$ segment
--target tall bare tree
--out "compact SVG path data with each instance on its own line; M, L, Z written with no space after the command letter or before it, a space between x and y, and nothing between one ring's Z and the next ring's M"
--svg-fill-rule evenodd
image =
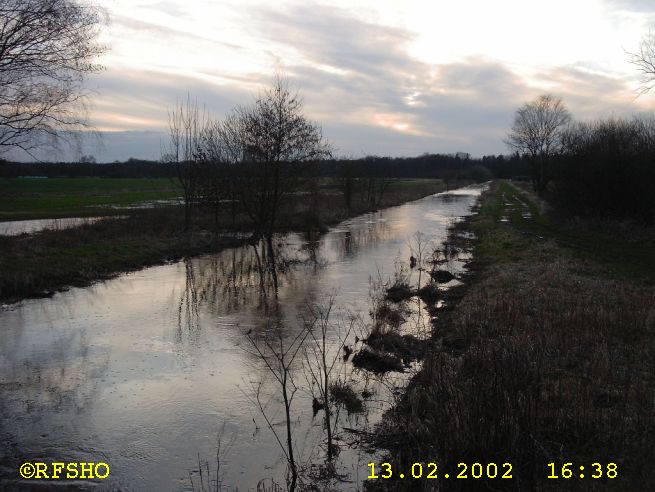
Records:
M215 221L217 221L220 208L226 199L229 203L233 229L236 224L237 203L239 199L239 195L237 187L239 166L243 161L244 151L241 142L242 131L240 123L233 113L221 121L217 120L208 120L202 132L202 147L207 160L201 172L201 187L204 200L211 202L214 211Z
M561 132L571 120L571 115L564 105L562 99L551 95L541 95L534 100L521 106L516 112L513 124L506 140L507 144L519 153L530 157L532 164L532 177L534 190L542 194L545 190L548 179L546 172L546 168L549 158L559 150Z
M0 151L15 147L21 148L29 153L49 137L54 141L71 134L68 132L88 127L84 109L87 94L83 87L85 77L102 69L96 60L106 49L96 41L103 18L103 11L92 4L76 0L0 0Z

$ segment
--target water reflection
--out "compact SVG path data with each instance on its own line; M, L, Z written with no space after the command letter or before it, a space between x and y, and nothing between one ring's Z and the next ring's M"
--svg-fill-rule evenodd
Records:
M339 260L346 260L356 257L360 251L374 248L380 243L390 238L393 232L388 221L383 219L378 221L368 219L362 224L347 224L331 232L336 235L338 239L335 243ZM370 215L375 216L375 214Z
M101 381L107 372L110 356L106 350L97 350L90 345L89 339L84 329L67 331L56 335L45 329L37 339L30 340L35 347L33 356L27 357L22 352L23 342L20 337L0 346L0 440L6 444L0 447L0 477L11 477L6 481L8 490L19 487L16 478L18 468L23 461L38 460L55 460L63 456L69 456L76 450L83 452L88 436L80 428L89 425L93 409L100 396ZM65 450L52 445L52 435L65 436ZM20 447L16 446L9 443L20 443Z
M7 236L15 236L23 234L30 234L44 230L61 230L80 226L81 225L91 224L108 218L117 219L124 218L128 216L120 216L115 215L111 216L87 217L79 217L52 219L42 219L15 221L0 222L0 235Z
M335 329L327 334L329 360L337 354L332 376L349 383L367 412L349 414L344 407L335 408L335 435L340 441L335 471L355 482L364 478L369 457L356 447L359 434L375 424L418 366L411 362L402 373L375 375L358 369L342 357L344 342L354 353L361 349L370 323L371 278L379 273L383 283L393 274L396 262L409 260L408 237L421 230L436 244L445 240L447 224L468 213L480 190L468 190L445 194L349 220L322 236L293 234L274 237L270 245L258 243L176 263L142 270L86 289L75 289L46 300L30 300L0 313L0 409L2 413L0 457L5 464L38 453L59 457L98 459L102 455L113 467L108 487L190 490L189 471L198 469L198 456L208 459L216 454L216 434L223 425L235 441L221 468L225 484L243 490L256 489L262 478L284 483L286 461L256 407L252 406L252 384L264 381L262 389L276 429L283 425L281 399L267 372L266 363L247 350L247 333L258 340L279 336L286 344L305 328L311 306L322 306L333 296ZM291 411L298 462L309 470L325 458L325 425L322 413L313 418L311 385L300 384ZM412 298L402 330L416 334L430 334L430 314L421 302ZM12 483L16 468L1 466L0 487ZM355 323L346 341L337 327ZM303 362L299 358L297 380L302 381ZM452 272L462 268L461 262L452 260ZM411 271L411 284L417 284L417 271Z

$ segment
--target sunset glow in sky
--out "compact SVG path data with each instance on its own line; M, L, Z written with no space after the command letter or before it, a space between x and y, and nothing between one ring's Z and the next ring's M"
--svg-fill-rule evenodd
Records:
M652 95L637 97L640 77L625 51L637 51L641 39L655 23L655 2L647 0L509 0L357 1L334 0L317 3L302 1L167 1L101 0L111 20L102 37L110 49L102 61L107 71L88 80L94 93L91 122L105 134L104 149L93 151L101 162L136 157L159 159L167 125L167 109L189 94L219 118L236 105L250 102L254 94L271 81L276 71L286 74L303 96L308 116L322 125L325 136L335 144L339 155L415 155L425 152L469 152L474 155L507 152L502 141L517 106L545 91L561 96L577 119L630 115L651 110L655 101Z

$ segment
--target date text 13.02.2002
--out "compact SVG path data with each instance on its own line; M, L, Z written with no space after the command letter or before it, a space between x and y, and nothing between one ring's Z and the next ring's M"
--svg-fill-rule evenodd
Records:
M508 463L497 464L495 463L476 463L470 464L462 463L458 463L456 471L447 472L436 464L432 462L426 463L413 463L408 470L402 470L393 469L390 463L386 462L379 465L372 463L368 463L370 473L367 479L387 479L391 478L438 479L459 478L457 479L472 478L478 479L483 478L495 479L493 478L508 479L512 479L512 464Z

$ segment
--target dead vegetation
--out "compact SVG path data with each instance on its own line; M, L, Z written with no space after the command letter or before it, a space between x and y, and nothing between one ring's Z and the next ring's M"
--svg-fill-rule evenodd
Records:
M362 400L353 389L351 384L341 380L336 380L330 387L330 395L334 403L335 403L344 407L349 415L357 413L362 413L364 409L363 401Z
M364 347L352 357L352 364L356 367L379 374L391 371L403 372L404 368L402 361L398 356L383 351L370 349L366 347Z
M408 299L415 295L416 292L407 284L395 284L387 289L386 294L386 298L392 302L396 302L397 303Z
M655 289L605 275L596 266L574 257L551 241L528 240L518 231L490 224L484 216L473 222L474 231L482 236L476 251L481 269L454 310L444 313L436 326L443 348L425 359L422 371L415 377L401 402L387 416L379 431L377 443L391 450L396 467L427 460L442 463L513 463L515 481L461 480L441 483L445 490L579 490L651 490L655 485L653 441L655 426ZM568 481L546 480L549 463L617 463L620 480ZM429 483L390 481L385 485L397 490L428 490ZM510 258L500 250L500 244L513 252Z

